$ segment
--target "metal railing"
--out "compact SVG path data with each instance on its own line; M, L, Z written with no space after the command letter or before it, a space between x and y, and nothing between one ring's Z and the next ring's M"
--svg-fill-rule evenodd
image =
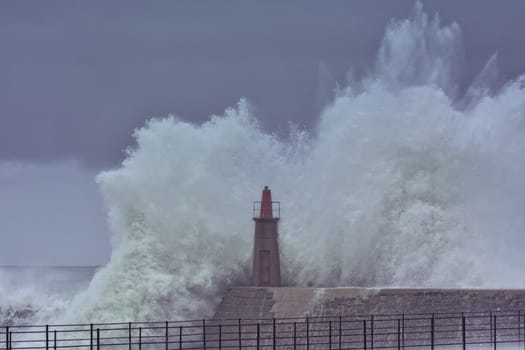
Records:
M262 202L260 201L257 201L253 202L253 219L257 219L261 218L261 208ZM272 217L275 218L280 218L280 202L276 201L272 201Z
M59 325L23 326L3 326L0 332L0 349L11 350L56 349L111 350L154 350L231 349L274 350L279 349L298 350L326 350L347 349L364 350L387 349L466 349L479 348L496 350L502 345L525 346L525 313L520 311L513 312L410 314L355 316L256 319L179 321Z

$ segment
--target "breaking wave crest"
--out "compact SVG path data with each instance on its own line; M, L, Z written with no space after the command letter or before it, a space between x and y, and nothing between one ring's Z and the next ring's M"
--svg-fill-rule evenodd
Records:
M62 319L78 321L153 320L210 316L228 284L248 284L253 234L251 204L267 184L282 203L280 234L283 276L287 285L349 286L488 287L525 287L525 277L521 271L525 257L520 251L525 224L521 211L525 206L525 156L525 77L519 77L499 87L490 86L493 58L466 93L459 93L457 77L461 71L462 57L461 31L457 24L442 25L437 16L429 18L418 3L410 19L389 22L373 71L363 79L337 90L334 100L324 108L314 130L292 129L286 139L262 131L248 101L243 99L234 107L198 126L175 117L153 119L135 132L136 146L129 149L121 168L101 173L97 178L107 201L114 249L109 264L97 273L87 290L75 298Z

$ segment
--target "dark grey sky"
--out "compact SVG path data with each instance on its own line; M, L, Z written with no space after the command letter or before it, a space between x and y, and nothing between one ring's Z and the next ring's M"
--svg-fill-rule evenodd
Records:
M378 1L363 0L342 2L165 1L145 2L119 1L0 1L0 162L9 162L0 169L0 208L10 208L0 213L3 222L2 241L7 235L16 249L0 248L0 264L40 263L45 264L101 263L108 259L109 249L100 200L92 179L97 170L117 166L123 157L122 149L134 142L130 135L150 117L172 113L193 121L204 121L211 113L220 113L244 96L253 103L264 129L279 132L287 130L289 120L308 126L312 124L324 96L337 81L343 83L350 67L360 73L371 67L386 24L391 18L406 18L412 10L414 0ZM439 12L443 22L457 21L463 30L467 63L463 82L468 81L483 65L492 53L498 52L503 75L510 77L525 71L524 20L525 2L521 0L485 1L432 0L422 2L428 13ZM43 232L49 253L27 257L22 243L37 236ZM84 242L102 247L98 254L60 256L57 246L74 248ZM7 180L6 169L24 163L17 181ZM94 217L84 223L82 229L75 230L75 215L83 212ZM43 206L52 211L38 220L27 220L27 211L42 211ZM75 207L63 224L59 222L65 207ZM76 196L67 191L67 185L75 189ZM64 177L75 177L64 182Z

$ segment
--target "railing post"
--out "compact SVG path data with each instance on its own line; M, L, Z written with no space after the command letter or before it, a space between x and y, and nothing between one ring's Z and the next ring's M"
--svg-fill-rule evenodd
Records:
M293 325L293 349L296 350L296 322L294 322Z
M259 350L260 348L260 325L261 324L257 323L256 334L256 349Z
M241 324L241 320L239 317L238 322L238 344L239 350L241 349L242 345L242 331Z
M492 310L489 314L490 333L490 341L493 342L493 323Z
M222 326L223 325L219 324L219 350L222 350Z
M374 315L371 315L370 330L370 334L371 350L375 349L374 348Z
M329 350L332 350L332 322L333 321L329 320Z
M523 319L523 350L525 350L525 316Z
M165 350L168 350L169 338L169 324L167 320L165 323Z
M49 350L49 327L46 323L45 330L45 339L46 343L45 348L47 350Z
M401 348L401 321L402 320L398 319L397 326L398 329L397 334L397 346L398 350L402 349Z
M182 344L183 328L181 325L179 328L179 350L182 350Z
M141 350L142 346L142 327L139 327L139 350Z
M57 350L57 332L58 331L54 330L54 344L53 349L56 350Z
M276 320L277 319L273 318L272 333L273 338L272 342L272 346L273 350L276 350Z
M498 349L497 348L497 317L498 316L494 315L493 320L494 325L493 326L494 335L493 336L494 340L493 345L494 343L494 350Z
M206 350L206 334L205 319L203 319L202 322L202 327L203 343L203 349Z
M366 324L366 320L367 319L363 320L363 349L366 350L367 348L367 339Z
M100 330L98 327L96 330L97 348L97 350L101 349L100 348Z
M6 350L9 350L9 326L6 326L5 328L5 332L6 338L5 336L6 342Z
M93 350L93 325L91 322L90 327L90 350Z
M434 314L432 314L431 321L431 350L434 350L435 336L435 321Z
M404 350L405 346L405 315L403 312L401 320L401 333L402 339L401 337L402 347Z
M130 321L128 324L128 349L131 350L132 346L132 326Z
M462 336L463 350L466 350L466 320L464 315L462 315Z
M306 317L306 349L309 350L309 317Z
M338 349L341 350L342 346L342 316L339 316L339 327L338 342L339 344Z
M517 318L518 324L517 329L518 337L518 344L521 344L521 312L519 309L518 312Z

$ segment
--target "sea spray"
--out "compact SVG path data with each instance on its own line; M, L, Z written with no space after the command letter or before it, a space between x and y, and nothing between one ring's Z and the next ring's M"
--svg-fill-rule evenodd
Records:
M525 94L522 77L508 83L494 93L481 75L476 81L477 94L470 93L468 105L459 103L466 96L458 96L458 79L462 56L461 33L458 25L441 26L438 16L430 19L416 3L413 18L389 23L373 72L359 82L340 89L320 117L316 129L309 132L293 129L287 141L261 131L246 99L200 126L178 118L154 119L134 133L138 144L130 149L122 167L97 176L108 205L115 246L110 264L96 276L90 288L76 300L68 315L71 320L144 320L210 317L225 288L233 283L248 284L253 229L250 207L264 185L271 185L275 198L282 201L281 246L284 279L288 285L347 286L489 287L523 287L525 280L518 268L525 260L515 247L523 244L520 234L525 227L519 209L524 207L524 158L519 154L525 147Z
M96 267L75 267L3 266L0 270L0 325L13 324L19 325L24 324L42 324L61 317L68 308L73 297L81 291L86 289L96 271Z
M429 19L418 2L410 19L389 22L374 68L366 77L337 90L334 99L324 108L313 130L292 129L288 138L280 138L262 131L246 99L199 126L175 117L153 119L135 132L136 145L130 148L121 168L101 173L97 178L106 200L113 245L111 260L94 278L87 290L77 296L60 320L75 322L154 320L210 317L226 286L249 284L253 232L251 202L258 199L263 185L270 185L275 199L282 202L280 231L283 277L287 285L342 286L489 287L525 287L525 277L522 273L525 223L521 212L525 205L525 158L521 154L525 147L525 80L522 76L503 84L494 85L494 58L465 94L459 87L463 55L459 25L442 25L437 16Z

